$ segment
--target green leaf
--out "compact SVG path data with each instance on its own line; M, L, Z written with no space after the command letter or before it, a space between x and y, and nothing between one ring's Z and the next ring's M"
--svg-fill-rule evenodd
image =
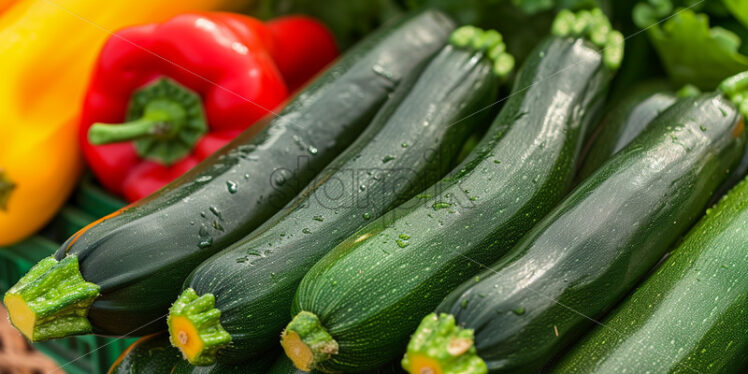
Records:
M551 9L569 9L573 10L584 9L588 9L600 7L607 1L604 0L512 0L515 6L521 9L528 14L532 14Z
M748 27L748 0L723 0L723 2L728 11L739 21L745 26Z
M730 76L748 69L748 57L740 54L738 50L742 41L738 35L720 27L710 28L708 17L704 14L697 14L690 10L680 10L663 24L657 24L650 27L647 31L651 41L658 53L669 76L678 84L692 84L702 89L709 90L714 89L721 81Z
M553 8L555 4L553 0L512 0L515 5L527 13L532 14L540 11L547 10Z

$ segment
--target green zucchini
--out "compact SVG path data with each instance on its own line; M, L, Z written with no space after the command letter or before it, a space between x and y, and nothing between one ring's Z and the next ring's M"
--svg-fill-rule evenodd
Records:
M183 360L177 363L169 374L267 374L273 364L278 356L277 352L272 352L262 357L249 360L243 363L235 364L228 364L218 363L208 366L194 366Z
M286 355L281 355L273 365L267 374L304 374L306 373L319 374L322 373L318 371L306 372L308 371L303 371L295 367L292 361ZM405 373L397 362L392 362L377 369L361 372L363 374L398 374Z
M420 373L428 369L447 374L468 374L516 372L532 372L549 361L557 352L571 343L598 318L629 292L639 279L646 274L702 213L713 192L742 155L746 140L742 114L721 92L680 100L658 116L644 132L585 181L528 234L505 256L473 280L467 281L449 295L431 315L425 318L411 340L402 365L412 373ZM449 342L459 342L457 350Z
M366 39L291 100L279 114L269 119L266 128L257 136L248 131L173 183L142 201L118 211L84 228L65 242L53 258L47 259L29 273L34 284L25 284L22 297L44 298L43 306L30 300L19 310L9 310L12 319L24 322L22 333L34 341L91 332L112 335L140 335L160 330L171 302L178 296L185 278L201 262L251 232L287 203L347 146L351 144L403 79L416 73L444 44L455 26L445 15L434 11L427 11L401 21ZM73 276L77 281L66 281Z
M128 347L117 359L108 372L110 374L154 374L169 373L172 368L180 361L182 361L181 355L177 349L170 346L167 334L160 333L147 336L138 340Z
M553 369L552 373L602 373L621 372L625 368L634 373L657 372L680 373L738 373L748 362L748 270L748 178L717 204L690 232L685 240L641 286L602 322L603 328L598 327L577 344Z
M292 310L295 316L283 332L281 343L287 355L302 370L316 369L327 372L370 370L398 357L418 322L418 317L433 309L450 290L480 269L469 258L485 262L499 257L562 198L570 185L585 130L599 111L615 66L621 58L613 52L622 47L622 37L608 28L604 36L615 42L604 56L595 45L580 37L552 36L539 45L518 75L513 92L484 138L468 158L439 183L346 239L315 265L303 279L296 293ZM608 20L596 11L593 20Z
M675 102L677 98L675 92L671 91L668 83L661 81L655 81L640 84L634 87L613 106L604 118L595 135L580 171L580 179L585 179L601 166L607 160L626 146L650 124L655 117Z
M729 191L748 175L748 149L747 148L738 166L733 169L727 179L720 187L714 195L710 205L716 204Z
M199 367L191 365L185 361L177 348L171 346L168 336L164 333L158 333L141 338L134 343L124 351L109 370L107 374L244 374L265 374L279 355L271 353L262 358L255 359L250 363L235 365L227 365L219 364Z
M239 362L262 353L277 343L278 335L290 319L290 305L299 282L312 265L338 243L373 219L377 218L441 178L476 125L486 119L478 111L494 101L500 73L504 77L511 69L511 56L502 51L495 56L495 64L487 55L494 50L505 51L500 34L467 27L455 31L452 43L441 49L414 84L404 83L396 96L377 115L365 133L310 184L300 195L253 234L207 260L195 269L185 282L185 290L171 308L168 323L173 344L181 349L187 359L194 365L212 364L218 356L222 362ZM472 43L480 47L454 45L466 31L481 40Z

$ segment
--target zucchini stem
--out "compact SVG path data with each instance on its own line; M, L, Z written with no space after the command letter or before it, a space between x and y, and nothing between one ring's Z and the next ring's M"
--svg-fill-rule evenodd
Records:
M603 55L603 61L608 68L614 71L619 68L623 58L624 50L624 38L622 34L613 28L607 16L598 8L589 11L585 10L575 13L568 10L563 10L559 12L552 26L552 34L557 36L583 38L589 41L594 45L599 48Z
M316 315L309 312L303 311L297 314L282 333L281 338L281 344L286 354L291 360L297 368L303 371L311 371L318 368L319 364L329 359L334 355L338 353L338 344L330 334L325 329Z
M736 106L743 117L748 117L748 71L746 71L735 75L724 80L719 86L719 90Z
M663 18L669 15L673 12L674 7L671 0L650 0L638 3L637 3L633 9L632 14L632 18L637 27L644 29L658 22Z
M677 96L680 98L684 98L695 97L703 93L701 91L698 87L690 84L687 84L677 91Z
M79 270L77 256L71 255L58 262L54 257L48 257L38 263L5 294L3 301L8 311L11 323L25 336L33 342L75 335L90 333L92 329L91 325L87 318L88 311L93 302L99 295L100 286L85 281Z
M484 374L488 372L486 364L477 354L474 344L474 332L470 329L464 329L456 326L454 316L447 314L437 315L433 313L425 317L411 338L405 356L401 362L404 369L412 374Z
M181 351L185 359L195 366L205 366L215 364L219 350L231 343L232 339L231 335L227 333L221 325L220 320L221 312L215 306L215 296L209 293L199 296L191 287L182 292L170 309L167 321L171 343Z
M485 30L472 26L463 26L454 31L450 37L450 44L455 47L473 50L485 53L492 63L493 69L493 73L501 79L505 79L512 71L515 65L515 60L513 56L507 52L506 46L503 40L503 36L495 30Z

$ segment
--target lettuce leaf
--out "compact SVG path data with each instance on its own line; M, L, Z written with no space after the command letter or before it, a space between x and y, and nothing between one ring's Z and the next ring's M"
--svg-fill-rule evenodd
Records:
M727 9L736 19L742 23L742 25L748 27L748 0L723 0L724 5Z
M740 53L741 39L736 33L719 26L710 27L708 14L697 13L692 9L676 9L673 16L662 23L651 23L645 16L653 16L655 22L657 18L664 18L661 13L666 10L668 14L672 10L663 5L664 1L649 1L662 9L652 7L653 13L644 15L640 7L635 8L634 19L640 27L646 28L649 37L671 79L680 84L692 84L704 90L714 89L723 79L748 69L748 58ZM748 17L748 0L725 0L731 14L736 15L740 10ZM702 10L708 11L706 7Z
M521 9L528 14L534 14L543 11L553 9L579 9L597 7L607 8L602 5L607 1L595 0L512 0L515 6Z

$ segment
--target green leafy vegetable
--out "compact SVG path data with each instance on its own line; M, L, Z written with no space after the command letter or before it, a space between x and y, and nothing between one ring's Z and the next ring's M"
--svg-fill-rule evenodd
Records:
M743 35L748 35L748 30L744 29L748 22L748 0L649 0L638 4L633 8L633 19L636 25L646 30L650 40L659 55L664 67L671 79L680 84L691 84L702 89L714 89L723 79L748 69L748 56L743 55L741 49ZM716 24L710 26L710 15ZM733 17L740 22L735 22Z
M723 2L728 11L739 21L744 25L748 27L748 0L723 0Z
M662 24L655 24L648 27L647 31L651 41L657 51L668 74L674 81L680 84L692 84L703 89L712 89L727 77L748 69L748 58L739 52L739 48L742 42L738 35L724 28L718 26L710 28L708 16L704 14L698 14L691 10L681 10Z

